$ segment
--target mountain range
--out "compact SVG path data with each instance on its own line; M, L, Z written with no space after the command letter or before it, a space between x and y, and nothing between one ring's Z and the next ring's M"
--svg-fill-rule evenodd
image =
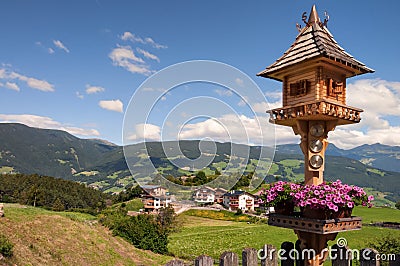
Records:
M208 175L214 174L215 170L225 170L229 173L235 173L239 166L247 165L246 172L254 171L255 165L259 165L258 174L265 176L267 180L284 179L298 181L303 180L303 156L298 144L277 145L271 167L269 169L270 159L274 150L265 147L228 143L201 142L197 140L137 143L124 148L130 170L125 159L123 147L98 139L82 139L60 130L32 128L22 124L12 123L0 123L0 173L18 172L30 174L34 173L82 182L107 192L118 192L135 183L135 179L142 178L146 179L151 174L159 173L176 177L190 175L201 169ZM379 194L382 200L400 201L400 147L378 144L364 145L348 150L343 150L330 143L326 152L325 179L332 180L340 178L343 182L369 188ZM155 167L152 171L146 166L149 162Z

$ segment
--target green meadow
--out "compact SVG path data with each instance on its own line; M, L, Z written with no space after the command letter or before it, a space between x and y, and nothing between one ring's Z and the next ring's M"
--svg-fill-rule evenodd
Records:
M261 248L265 244L271 244L276 247L280 247L281 243L285 241L295 242L297 238L293 230L271 226L263 223L248 223L248 219L241 218L244 222L234 219L234 216L221 214L216 211L199 211L191 210L180 215L179 219L182 225L181 231L174 233L170 236L169 250L175 256L186 259L191 260L202 254L206 254L216 259L225 251L233 251L241 255L241 251L246 247ZM365 248L367 244L384 236L389 235L400 238L400 230L369 226L368 223L383 221L400 222L400 210L385 208L372 208L356 207L352 215L362 216L364 225L362 230L339 233L337 238L342 237L346 238L350 249L358 249ZM335 244L335 241L329 241L329 245Z

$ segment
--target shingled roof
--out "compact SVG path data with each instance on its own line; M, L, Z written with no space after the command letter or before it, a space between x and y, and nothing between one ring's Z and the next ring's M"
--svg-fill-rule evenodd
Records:
M341 47L340 47L326 27L320 20L314 4L311 11L307 24L300 32L296 38L295 42L291 46L282 56L264 70L256 75L279 80L283 80L279 74L282 71L298 63L320 57L323 57L333 61L353 70L353 76L365 73L371 73L375 71L369 68L349 54Z

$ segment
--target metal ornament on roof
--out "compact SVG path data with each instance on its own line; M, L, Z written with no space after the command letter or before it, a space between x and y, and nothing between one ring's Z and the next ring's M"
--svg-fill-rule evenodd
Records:
M324 11L324 17L325 17L323 22L322 23L320 22L318 23L322 26L327 27L328 22L330 18L330 17L327 11ZM302 21L303 21L305 25L307 25L309 24L307 20L308 19L306 10L305 12L302 13ZM302 28L302 26L298 23L296 23L296 27L299 32L301 32Z

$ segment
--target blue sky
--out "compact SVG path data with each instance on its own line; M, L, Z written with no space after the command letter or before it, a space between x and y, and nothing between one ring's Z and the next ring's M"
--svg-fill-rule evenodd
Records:
M321 18L326 9L330 17L328 28L340 45L356 58L375 70L375 73L352 78L349 82L348 104L365 109L362 122L354 126L340 127L330 135L330 140L340 147L347 148L362 144L379 142L392 145L400 145L400 140L394 137L400 133L400 84L399 69L400 55L398 46L400 42L398 12L400 5L399 1L251 1L117 1L0 1L1 32L0 53L0 122L14 121L37 127L62 129L81 137L90 138L102 138L121 145L123 121L130 99L137 89L149 76L170 65L191 60L211 60L225 63L237 68L254 80L274 108L280 106L279 94L281 83L254 76L260 71L275 61L293 42L297 34L296 23L301 23L301 15L315 4ZM166 107L172 108L183 100L198 96L210 96L224 101L251 123L252 114L240 108L240 100L233 98L225 89L213 84L189 84L167 94L159 103L159 108ZM209 137L221 141L226 140L223 135L207 131L213 124L204 117L188 121L185 136L195 138ZM154 114L149 130L153 130L148 139L159 139L162 123L168 122ZM278 143L298 142L298 138L287 128L277 128ZM230 121L228 112L222 112L215 116L221 121ZM166 89L161 86L152 89L161 93ZM263 105L260 100L256 109L262 109ZM257 138L249 142L257 145ZM192 136L189 128L196 129ZM242 142L237 137L234 142Z

